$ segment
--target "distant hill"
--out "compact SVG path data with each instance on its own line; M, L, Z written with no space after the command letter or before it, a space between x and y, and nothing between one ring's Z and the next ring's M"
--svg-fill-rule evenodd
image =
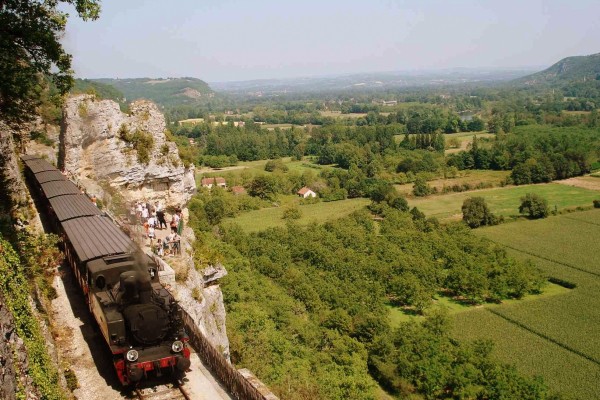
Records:
M600 80L600 53L584 56L576 56L564 58L545 70L520 78L513 82L517 84L550 86L555 85L562 85L566 83L580 82Z
M195 78L186 77L182 78L160 78L156 79L146 78L122 79L95 79L92 81L111 86L123 93L128 102L138 99L149 99L163 106L171 106L185 104L195 104L212 97L214 93L205 81Z
M286 93L352 91L368 90L377 91L402 88L435 87L463 84L487 84L508 81L534 72L530 69L488 69L466 68L453 68L442 70L407 71L382 72L297 78L267 79L231 82L211 82L211 87L220 92L260 96L265 95L274 95Z
M95 93L99 98L104 99L109 99L121 103L123 102L124 96L122 92L113 86L106 84L101 83L86 79L76 79L70 93Z

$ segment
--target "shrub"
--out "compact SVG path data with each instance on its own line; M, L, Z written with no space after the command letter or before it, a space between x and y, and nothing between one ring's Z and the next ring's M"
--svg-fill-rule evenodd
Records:
M495 225L499 223L499 219L490 211L484 198L480 197L472 197L474 198L469 198L464 201L462 206L463 220L470 228L475 228L486 225Z
M283 217L282 218L286 220L293 219L300 219L302 215L302 213L300 209L299 209L297 205L291 205L291 206L285 209L283 213Z
M268 172L274 172L275 170L279 170L283 172L287 172L288 170L287 164L286 166L281 159L277 160L269 160L265 165L265 166L264 170Z
M413 194L416 196L421 197L426 196L432 193L433 192L432 188L428 185L424 178L420 177L417 177L414 183L413 190Z
M407 201L404 197L400 196L397 196L388 201L389 206L398 210L403 211L409 211L409 206Z
M595 208L600 208L600 200L593 200L594 209Z
M539 195L531 193L527 193L524 197L521 198L521 204L518 211L522 214L527 214L528 218L535 219L544 218L548 216L549 212L547 201Z
M160 150L162 155L165 156L169 153L169 148L168 144L164 143L161 147L161 149Z

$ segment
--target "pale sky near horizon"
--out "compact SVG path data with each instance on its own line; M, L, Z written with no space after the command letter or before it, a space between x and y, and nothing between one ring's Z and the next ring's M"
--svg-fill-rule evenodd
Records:
M546 67L567 56L586 55L600 52L600 0L547 1L535 0L344 0L279 0L176 0L171 2L152 0L103 0L100 20L82 22L72 9L63 43L72 56L76 76L81 78L196 77L209 82L351 74L365 72L427 70L461 67L479 68Z

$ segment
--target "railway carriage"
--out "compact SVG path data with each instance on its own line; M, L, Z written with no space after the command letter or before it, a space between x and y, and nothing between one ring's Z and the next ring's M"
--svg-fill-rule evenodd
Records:
M190 353L179 307L171 294L158 280L158 268L112 220L101 212L80 189L47 161L36 156L24 155L22 159L30 186L41 207L47 209L47 214L54 229L62 238L66 258L73 271L90 309L113 356L113 362L119 379L124 386L138 382L150 373L161 375L165 370L183 374L190 366Z

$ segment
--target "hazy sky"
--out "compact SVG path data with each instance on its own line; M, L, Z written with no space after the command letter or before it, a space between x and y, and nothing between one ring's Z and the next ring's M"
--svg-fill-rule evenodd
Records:
M190 76L209 81L230 81L254 79L333 75L361 72L394 71L459 67L500 67L548 66L567 56L600 53L600 0L545 1L529 0L319 0L219 0L124 0L103 0L101 18L93 22L82 22L72 11L63 43L74 58L74 67L78 77L87 78L173 77Z

